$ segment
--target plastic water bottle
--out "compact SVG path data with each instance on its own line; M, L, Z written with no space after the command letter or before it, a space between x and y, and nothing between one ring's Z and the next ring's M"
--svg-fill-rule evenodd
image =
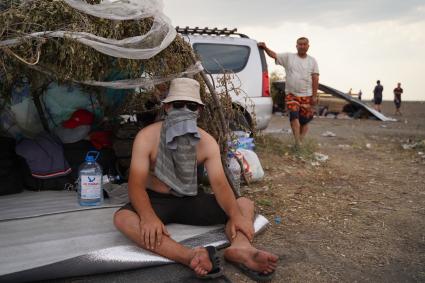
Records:
M86 154L85 161L79 168L79 176L78 197L78 201L81 206L94 206L99 205L103 203L102 176L102 168L96 161L100 153L96 151L91 151Z
M233 153L229 153L228 158L228 167L231 174L232 180L232 182L237 193L240 194L240 186L241 168L239 164L239 163Z

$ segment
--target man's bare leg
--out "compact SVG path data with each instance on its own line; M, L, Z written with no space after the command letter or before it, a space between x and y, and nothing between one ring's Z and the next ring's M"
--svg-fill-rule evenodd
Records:
M191 268L199 275L206 275L213 268L208 253L205 248L198 248L190 249L176 242L172 239L164 235L163 236L160 246L150 251L167 258L185 265ZM121 210L116 212L114 218L114 223L118 230L120 231L139 246L147 250L149 250L142 242L140 236L140 225L139 227L140 220L137 214L129 210Z
M308 131L308 124L304 124L306 125L301 125L300 128L300 141L303 142L306 135Z
M268 252L256 249L243 233L237 231L236 237L231 241L231 235L230 226L226 225L226 234L232 245L226 249L223 256L229 261L242 264L252 270L262 273L267 274L272 272L277 268L278 256ZM236 200L243 216L252 221L254 220L254 206L253 202L246 198L242 197Z
M300 124L298 119L292 119L294 120L290 121L291 128L294 136L295 142L295 144L297 147L300 146Z

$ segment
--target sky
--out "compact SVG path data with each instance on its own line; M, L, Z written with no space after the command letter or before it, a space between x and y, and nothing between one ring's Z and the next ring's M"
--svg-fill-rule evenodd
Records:
M295 44L297 38L304 36L310 38L310 48L308 53L318 61L320 72L320 82L345 92L351 88L356 93L361 89L365 100L373 97L373 89L378 78L384 87L384 100L393 100L393 90L398 82L402 84L404 100L425 100L425 0L300 0L296 1L282 0L264 0L260 1L238 0L163 0L165 13L175 26L234 28L258 41L264 41L269 48L277 52L296 52ZM275 65L274 60L268 58L269 73L275 71L284 76L284 67Z

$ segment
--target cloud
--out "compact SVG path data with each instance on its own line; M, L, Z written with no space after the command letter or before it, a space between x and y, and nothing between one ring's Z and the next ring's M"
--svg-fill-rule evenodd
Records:
M253 27L246 30L247 34L258 40L264 40L271 49L277 52L295 52L295 39L301 35L307 35L310 39L310 47L309 54L315 57L319 65L321 82L327 84L343 91L347 91L351 88L356 91L362 89L365 98L371 98L373 88L377 79L381 80L385 87L384 92L384 99L391 100L393 96L392 91L397 82L401 82L405 90L404 99L411 100L424 100L422 72L425 55L419 47L425 45L425 21L418 23L413 23L402 25L395 21L385 21L340 27L328 28L304 24L288 23L266 30L260 27ZM268 58L269 71L283 71L283 67L275 65L274 61Z
M164 0L166 12L172 17L174 24L182 26L188 25L230 27L237 27L253 25L262 26L271 26L287 22L298 22L327 27L335 25L342 26L349 25L353 23L364 23L391 20L396 20L408 22L423 21L425 17L425 5L423 0L374 0L370 1L354 0L343 1L339 0L300 0L296 1L282 0L269 0L257 1L235 0L230 1L224 0L207 1L191 0Z
M423 100L424 95L422 73L425 56L421 48L425 43L425 0L343 0L300 0L296 1L280 0L247 1L237 0L226 1L222 0L164 0L165 12L172 20L173 24L182 26L201 27L236 28L240 31L259 41L265 41L269 47L278 52L295 52L295 40L300 36L307 36L311 41L310 54L318 59L321 75L321 81L344 91L362 89L365 98L370 98L376 80L380 78L385 87L384 99L393 99L391 90L399 80L405 90L404 99L413 100ZM268 59L269 71L283 71L282 67L276 66L273 60Z

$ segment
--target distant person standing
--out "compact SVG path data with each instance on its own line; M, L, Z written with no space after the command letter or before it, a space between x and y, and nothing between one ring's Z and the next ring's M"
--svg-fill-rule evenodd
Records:
M359 90L358 97L359 100L362 100L362 92L363 91Z
M297 53L276 53L268 48L264 42L258 43L259 48L264 49L268 56L275 59L276 64L281 65L285 68L286 74L286 79L285 90L286 96L285 100L289 113L289 117L292 130L295 140L296 147L299 148L308 130L308 124L313 118L313 111L312 107L317 103L317 92L319 84L319 69L316 59L306 54L309 48L309 40L304 37L299 37L296 42Z
M381 107L383 95L383 87L380 82L380 80L377 80L377 84L374 89L374 101L375 109L380 112L381 112Z
M401 94L403 93L403 89L401 87L401 83L398 83L396 88L393 90L394 96L394 102L396 109L395 115L396 114L401 115L400 109L401 105Z

